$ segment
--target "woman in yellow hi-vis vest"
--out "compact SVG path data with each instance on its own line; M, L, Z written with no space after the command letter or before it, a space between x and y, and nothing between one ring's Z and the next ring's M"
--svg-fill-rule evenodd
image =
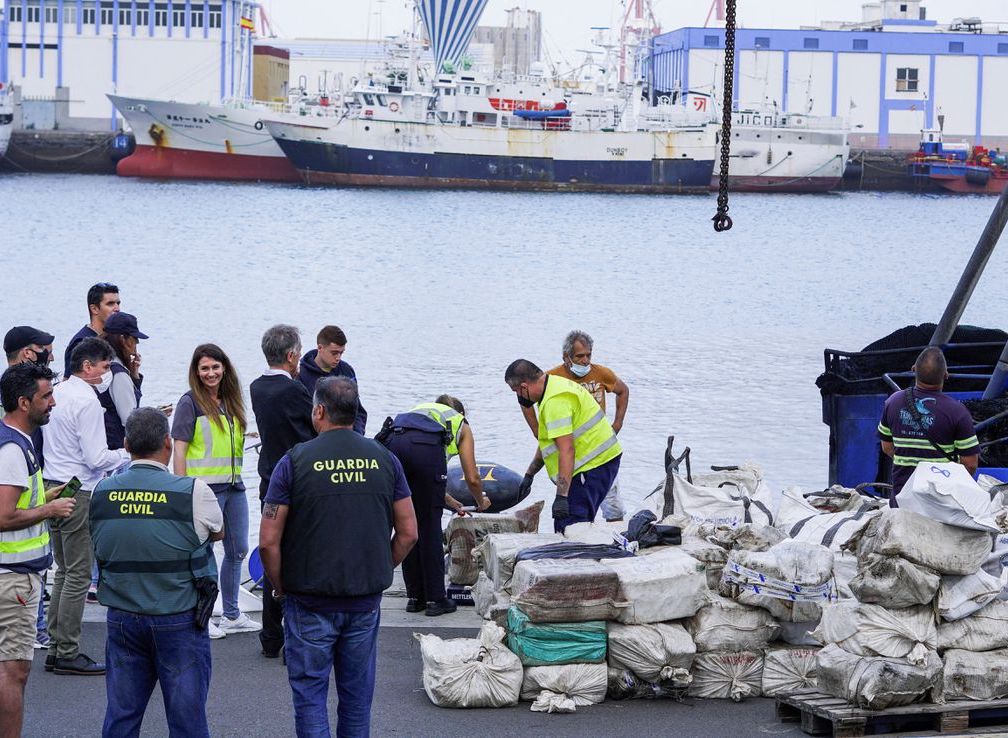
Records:
M217 625L211 622L210 638L220 638L230 633L259 631L261 626L239 610L238 599L242 562L248 551L248 534L249 514L245 486L241 477L246 421L240 383L231 361L219 347L213 344L202 344L195 349L189 368L189 390L179 399L173 415L172 436L174 440L173 466L175 474L198 478L209 484L216 496L224 517L224 556L220 573L220 588L224 614Z
M522 483L522 492L531 487L535 474L544 466L557 489L552 508L555 531L562 532L572 523L593 521L618 472L622 450L615 433L601 408L589 392L580 385L562 377L546 375L536 364L524 359L517 359L505 371L505 381L523 407L537 407L538 430L537 435L539 446Z

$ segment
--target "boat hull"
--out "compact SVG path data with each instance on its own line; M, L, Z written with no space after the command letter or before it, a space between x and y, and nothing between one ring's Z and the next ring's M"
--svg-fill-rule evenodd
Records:
M948 177L932 176L930 179L948 191L959 194L1000 194L1008 185L1008 178L999 178L991 177L985 185L977 185L966 181L965 177Z
M137 145L135 153L117 163L117 173L122 176L220 180L297 182L301 178L269 134L261 120L269 111L248 107L181 103L150 99L128 98L110 95L111 99L134 133Z
M839 188L842 180L842 176L796 178L792 177L777 177L741 176L729 175L729 187L732 192L749 192L808 193L819 193L828 192ZM720 177L716 176L712 180L711 189L715 191L719 188Z

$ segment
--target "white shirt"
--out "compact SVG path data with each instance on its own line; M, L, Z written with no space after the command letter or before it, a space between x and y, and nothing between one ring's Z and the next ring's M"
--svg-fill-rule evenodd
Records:
M193 517L193 522L195 530L200 542L204 543L209 537L210 533L219 533L223 527L223 516L216 497L206 482L195 478L192 497ZM149 466L170 473L168 467L156 461L143 459L133 461L129 466Z
M276 376L280 375L288 377L289 379L293 379L290 373L285 370L281 369L268 367L262 376Z
M65 482L76 476L81 480L82 489L90 491L106 474L130 461L129 454L123 449L111 450L107 448L104 420L104 411L93 387L74 374L54 388L55 406L51 413L49 423L43 426L45 457L44 475L46 479Z

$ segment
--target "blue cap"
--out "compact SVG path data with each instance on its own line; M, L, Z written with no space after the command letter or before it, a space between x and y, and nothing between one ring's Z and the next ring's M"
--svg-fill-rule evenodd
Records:
M123 312L115 312L106 319L104 330L105 334L115 334L131 336L140 339L146 339L150 337L139 330L136 317L131 314Z

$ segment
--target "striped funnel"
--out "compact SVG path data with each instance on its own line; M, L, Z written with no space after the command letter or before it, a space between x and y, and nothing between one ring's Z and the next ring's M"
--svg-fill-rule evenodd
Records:
M455 65L465 53L484 10L488 0L415 0L416 4L429 36L436 65L435 69L440 73L446 61Z

